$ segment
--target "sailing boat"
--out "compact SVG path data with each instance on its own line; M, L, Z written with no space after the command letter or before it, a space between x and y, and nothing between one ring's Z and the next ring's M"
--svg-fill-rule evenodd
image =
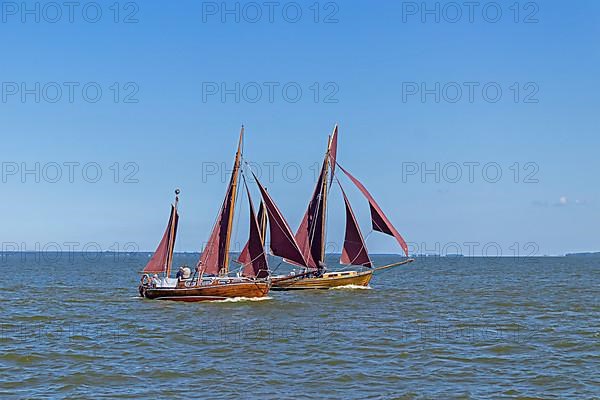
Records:
M328 144L317 183L305 214L296 233L295 238L301 250L304 262L287 259L289 263L302 267L303 271L299 275L294 272L290 275L282 276L276 276L272 278L272 290L323 289L350 285L367 286L371 279L374 271L381 270L409 263L415 260L408 259L380 267L374 268L366 247L365 241L347 196L340 183L336 178L344 199L346 214L345 238L340 263L345 265L364 267L364 271L348 270L333 272L327 272L327 267L325 263L326 225L327 203L329 191L334 181L335 169L337 165L366 198L370 206L372 226L373 230L394 236L408 258L408 248L405 241L383 212L373 197L363 184L336 162L338 126L336 125L332 134L328 139ZM297 276L294 280L290 278Z
M242 272L234 276L229 275L229 253L238 187L244 129L242 125L232 174L223 203L209 239L203 251L193 276L175 279L170 278L178 220L177 208L179 191L177 189L175 203L172 207L168 225L155 253L146 266L139 289L141 296L150 299L196 302L203 301L225 300L231 298L258 298L267 296L271 285L266 255L264 251L264 237L260 230L249 191L244 180L249 206L250 222L249 237L247 247L248 262L244 264ZM157 274L162 274L162 280L158 278ZM155 274L154 279L149 274Z

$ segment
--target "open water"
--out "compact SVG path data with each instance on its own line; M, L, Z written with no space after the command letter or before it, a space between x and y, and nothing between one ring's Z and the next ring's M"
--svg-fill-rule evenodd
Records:
M370 289L343 289L326 291L272 292L268 300L203 303L177 303L143 300L137 296L138 272L147 260L147 254L29 254L2 255L0 289L0 398L179 398L240 399L311 398L350 399L366 398L432 399L509 398L532 399L600 398L600 258L557 257L521 258L420 258L412 264L383 272L373 278ZM177 254L175 264L196 262L197 254ZM398 259L390 256L375 256L378 266Z

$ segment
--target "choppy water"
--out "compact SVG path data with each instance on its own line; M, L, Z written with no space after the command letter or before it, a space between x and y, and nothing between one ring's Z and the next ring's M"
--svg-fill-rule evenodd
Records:
M376 275L370 289L297 292L272 292L270 300L187 304L142 300L137 297L138 273L146 258L145 254L61 255L14 254L1 260L0 299L0 398L176 398L199 397L214 399L247 398L404 398L408 399L493 398L600 398L600 259L570 258L461 258L429 258ZM177 255L176 262L194 263L196 255ZM375 259L378 265L390 260L383 256Z

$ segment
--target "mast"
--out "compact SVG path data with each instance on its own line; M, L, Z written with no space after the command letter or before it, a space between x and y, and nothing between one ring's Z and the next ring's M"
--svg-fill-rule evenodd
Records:
M233 220L237 195L237 190L239 173L239 169L242 149L244 130L244 126L242 125L239 138L238 147L235 158L233 172L232 170L231 191L231 201L229 207L229 216L227 226L227 231L225 243L224 258L224 264L221 271L221 275L227 275L229 271L229 254Z
M177 223L177 212L180 190L176 188L175 193L176 194L173 215L173 223L171 224L169 236L169 244L166 263L165 276L170 277L172 266L174 247L175 243L175 238Z
M259 226L261 234L261 238L263 241L263 243L266 243L266 238L267 222L267 214L264 207L264 203L261 199L260 207L259 205L258 220Z
M325 165L323 173L322 186L322 210L321 233L322 242L321 245L321 259L320 261L324 262L325 258L326 240L326 230L327 210L328 188L328 173L330 166L330 154L332 139L331 134L328 138L328 144L327 151L325 155ZM316 266L320 269L319 265Z
M310 269L321 269L321 265L324 261L325 257L326 241L326 218L328 193L330 186L328 182L329 172L329 168L332 168L332 176L334 167L332 159L335 157L337 134L337 124L334 129L333 135L329 136L327 150L325 153L321 169L306 211L295 236L298 242Z
M321 244L321 261L325 262L326 240L327 207L328 194L330 186L328 184L329 168L332 172L331 176L333 180L334 165L331 164L331 157L332 145L337 134L338 128L337 123L332 134L328 136L328 144L325 156L325 163L322 181L322 209L321 232L322 243ZM320 269L319 265L316 266Z

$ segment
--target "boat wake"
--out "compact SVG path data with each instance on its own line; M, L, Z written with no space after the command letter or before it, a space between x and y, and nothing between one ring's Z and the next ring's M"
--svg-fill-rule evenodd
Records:
M264 297L257 297L253 298L243 297L237 297L229 298L221 300L214 300L208 302L215 303L229 303L246 302L250 302L267 301L272 299L272 297L268 296Z
M369 286L364 286L352 284L347 285L341 286L331 288L331 289L336 290L369 290L373 289Z

